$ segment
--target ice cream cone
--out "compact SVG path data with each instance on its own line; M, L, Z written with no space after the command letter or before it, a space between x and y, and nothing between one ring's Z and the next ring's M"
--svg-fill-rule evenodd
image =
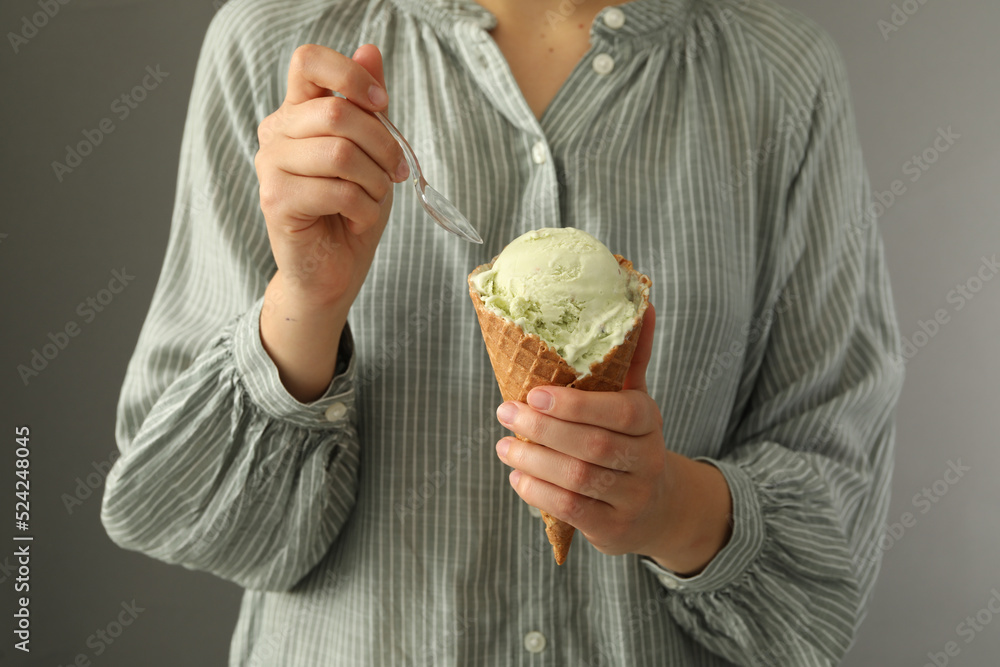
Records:
M589 391L621 391L639 337L643 316L648 305L650 278L635 271L630 261L615 255L619 264L631 277L629 283L633 289L637 310L632 327L621 344L611 349L602 359L591 364L589 373L581 377L557 352L535 334L528 334L512 320L504 317L489 309L485 304L473 282L473 277L492 266L492 262L478 267L469 275L470 295L473 301L489 356L503 399L524 402L530 390L538 386L567 386ZM546 531L557 564L562 565L566 558L576 528L542 511L542 517L546 525ZM519 439L530 442L527 438L517 435Z

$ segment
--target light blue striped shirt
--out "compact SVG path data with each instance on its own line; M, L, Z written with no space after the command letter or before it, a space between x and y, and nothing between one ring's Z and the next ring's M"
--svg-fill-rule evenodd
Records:
M871 594L880 559L878 540L887 509L894 432L892 414L903 376L891 294L842 61L831 39L811 22L766 0L635 0L619 7L624 22L599 14L590 29L591 46L539 121L530 111L489 31L494 17L469 1L370 0L231 0L212 21L197 70L183 142L173 225L162 273L122 388L117 435L121 454L106 482L102 518L109 535L123 547L233 580L246 588L229 664L292 667L379 665L788 665L835 665L848 649ZM725 474L733 499L733 537L700 575L681 579L636 555L606 556L578 537L564 567L554 565L541 522L513 492L493 444L506 433L494 417L500 398L465 285L465 276L526 230L555 224L585 229L651 277L658 323L647 383L664 416L664 441L681 455L707 458ZM430 182L466 212L486 241L477 247L444 233L424 215L409 184L397 186L391 218L368 278L350 313L343 367L321 399L304 405L285 392L258 336L262 294L275 269L259 204L254 161L258 123L281 105L292 50L311 41L348 54L365 41L381 47L394 120L413 145Z

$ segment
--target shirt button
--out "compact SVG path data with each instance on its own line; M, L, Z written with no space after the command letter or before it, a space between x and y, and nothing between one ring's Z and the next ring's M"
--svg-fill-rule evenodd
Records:
M544 635L537 631L531 631L524 636L524 645L527 650L532 653L540 653L545 649L546 643L546 639Z
M342 402L335 402L326 409L324 415L328 422L335 422L341 420L347 415L347 408Z
M600 75L606 75L612 71L614 67L614 59L609 54L603 53L594 57L592 64L593 70Z
M670 577L664 576L660 576L659 579L662 584L667 588L671 590L677 590L682 588L682 584L674 579Z
M532 145L531 151L532 159L535 164L543 164L547 158L547 150L544 142L540 141Z
M620 29L625 24L625 15L623 11L615 6L607 10L604 15L603 18L605 25L610 28L616 30Z
M541 511L537 508L533 506L529 506L529 513L533 516L537 518L541 518Z

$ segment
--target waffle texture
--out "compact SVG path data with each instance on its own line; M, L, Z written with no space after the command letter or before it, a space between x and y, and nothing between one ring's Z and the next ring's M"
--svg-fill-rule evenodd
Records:
M528 334L512 320L502 316L487 308L473 281L477 274L492 267L492 262L477 267L468 277L470 293L497 382L504 400L524 402L531 389L540 386L567 386L589 391L617 391L621 390L640 335L643 317L649 302L650 281L648 277L635 271L631 262L616 254L619 265L631 275L629 284L638 307L633 325L622 343L609 351L604 358L592 364L587 375L581 376L552 348L535 334ZM565 562L575 531L572 525L542 511L542 516L556 562L561 565ZM530 442L527 438L517 435L519 439Z

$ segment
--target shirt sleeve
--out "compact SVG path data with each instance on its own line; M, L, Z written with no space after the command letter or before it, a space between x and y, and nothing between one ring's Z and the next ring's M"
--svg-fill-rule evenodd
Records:
M894 434L892 415L903 379L898 332L880 235L869 214L870 192L853 118L843 63L833 45L824 51L826 78L817 93L802 159L787 191L781 281L776 292L795 296L782 302L776 297L761 318L772 322L750 397L719 457L706 460L722 471L730 488L733 510L731 539L702 572L688 579L677 576L648 559L642 560L667 590L672 617L705 647L737 665L837 665L851 644L870 597L880 560L877 539L887 513Z
M257 149L256 129L261 118L277 106L272 86L258 71L257 48L239 43L240 15L226 6L212 19L196 72L182 145L177 192L167 252L152 302L126 373L118 405L116 434L120 455L106 480L101 517L107 533L119 546L235 581L246 588L280 590L290 588L320 561L347 520L355 501L359 460L354 381L357 375L349 329L342 337L338 371L322 398L302 404L286 392L260 340L259 321L265 288L275 269L258 200L254 155Z

